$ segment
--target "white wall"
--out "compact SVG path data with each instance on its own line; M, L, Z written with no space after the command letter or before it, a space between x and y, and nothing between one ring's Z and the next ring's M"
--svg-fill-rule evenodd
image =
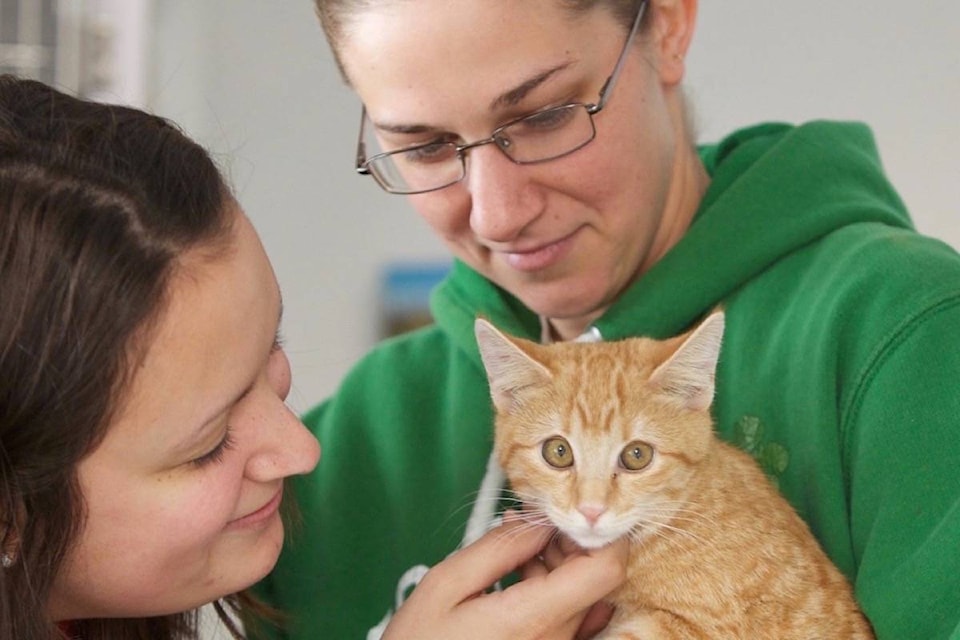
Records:
M152 47L152 35L149 23L152 0L86 0L82 3L69 0L58 0L58 14L82 13L83 31L81 35L84 41L80 51L72 50L58 51L58 64L66 66L77 64L83 57L83 72L77 69L78 83L87 98L112 102L120 102L142 107L147 105L148 61Z
M183 125L192 135L215 151L227 167L240 200L258 228L279 276L284 296L284 336L294 371L293 408L303 410L334 390L344 371L376 340L376 289L380 267L385 260L445 256L444 250L401 198L391 198L354 173L352 163L360 104L339 81L309 0L162 0L156 3L158 30L153 108Z
M904 3L893 0L809 0L802 2L729 0L722 2L702 1L700 23L690 62L688 86L700 118L701 131L708 140L738 125L765 119L795 121L818 118L855 119L869 122L876 134L886 169L911 209L919 229L960 247L960 60L960 4L946 0L928 0Z
M444 257L444 250L401 198L383 195L370 180L355 176L351 167L360 103L341 85L308 0L158 0L151 107L181 123L194 137L214 150L228 169L242 203L260 231L284 289L286 340L294 370L293 407L302 410L332 391L345 371L374 341L377 329L376 287L379 269L386 260ZM803 3L736 0L703 1L696 41L688 59L688 86L704 140L714 138L734 127L762 120L798 121L822 117L866 120L875 128L886 166L913 210L919 229L960 246L960 163L955 156L960 141L960 4L946 0L906 3L889 0L809 0Z

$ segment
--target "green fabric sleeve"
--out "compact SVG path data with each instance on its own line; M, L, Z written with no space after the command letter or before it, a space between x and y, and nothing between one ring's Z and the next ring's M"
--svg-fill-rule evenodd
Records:
M857 597L873 623L879 640L945 639L958 638L960 614L960 392L956 373L960 370L960 341L956 338L960 322L960 299L952 296L906 320L875 355L852 402L844 427L848 441L851 536L859 564L855 584Z

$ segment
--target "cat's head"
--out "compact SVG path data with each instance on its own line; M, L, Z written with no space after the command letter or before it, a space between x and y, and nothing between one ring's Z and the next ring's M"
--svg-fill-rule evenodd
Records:
M689 490L688 483L715 442L710 407L714 390L714 377L724 325L723 312L715 312L688 334L660 341L639 337L616 342L539 344L505 335L484 319L476 320L475 330L496 413L495 452L516 496L524 502L531 518L544 517L584 548L597 548L627 534L639 539L682 517Z

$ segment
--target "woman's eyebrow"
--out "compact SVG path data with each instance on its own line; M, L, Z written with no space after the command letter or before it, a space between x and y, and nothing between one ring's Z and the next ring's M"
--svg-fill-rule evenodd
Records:
M571 63L567 62L542 72L531 78L523 82L514 88L502 94L493 100L490 105L490 110L494 111L500 108L514 106L521 102L530 92L539 86L556 73L569 67Z
M434 127L430 127L422 124L410 125L397 124L378 122L373 122L376 129L384 132L400 134L419 134L436 131L438 130Z
M203 423L197 431L201 434L207 427L241 400L252 390L255 384L255 379L249 385L233 395L224 403L216 408ZM282 322L284 309L282 295L280 294L278 309L277 325L275 330L271 335L270 353L274 352L280 342L280 329Z
M570 61L542 72L500 95L491 102L489 109L493 111L506 107L511 107L517 105L531 92L556 73L565 69L571 65ZM404 124L373 121L371 117L374 126L378 130L389 133L414 135L438 131L438 128L420 124Z

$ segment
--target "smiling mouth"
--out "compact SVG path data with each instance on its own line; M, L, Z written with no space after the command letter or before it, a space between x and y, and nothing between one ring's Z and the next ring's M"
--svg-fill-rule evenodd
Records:
M573 243L573 238L576 234L576 231L556 241L539 247L524 251L504 251L503 254L508 265L515 269L522 271L535 271L547 268L560 261L569 251Z
M278 511L282 500L283 489L282 484L280 488L277 492L268 502L254 511L246 515L231 521L226 526L231 529L241 528L257 524L269 519Z

